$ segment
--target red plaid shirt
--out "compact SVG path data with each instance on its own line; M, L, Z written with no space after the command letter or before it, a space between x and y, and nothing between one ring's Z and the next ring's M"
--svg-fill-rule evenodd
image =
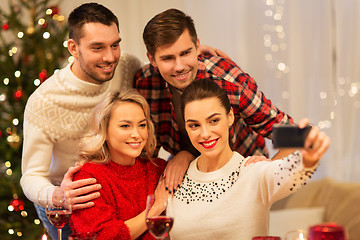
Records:
M231 60L213 56L204 56L200 55L198 58L198 72L195 80L205 78L214 80L220 87L226 91L232 106L235 117L235 121L230 131L230 136L232 149L238 152L245 157L251 155L263 155L268 156L268 151L265 145L264 137L271 138L272 126L276 123L293 123L293 119L277 108L264 95L258 88L256 82L249 75L245 73ZM150 106L151 113L156 129L158 144L158 149L162 146L168 151L173 154L177 153L181 150L179 145L180 139L174 111L171 102L172 96L167 83L162 77L158 69L148 64L141 69L135 76L135 87L147 100Z

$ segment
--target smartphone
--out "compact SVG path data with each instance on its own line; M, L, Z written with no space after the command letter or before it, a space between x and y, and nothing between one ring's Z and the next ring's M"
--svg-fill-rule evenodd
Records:
M303 148L304 146L305 140L311 128L309 125L304 128L300 128L296 125L276 124L273 127L272 133L272 137L273 147L276 148Z

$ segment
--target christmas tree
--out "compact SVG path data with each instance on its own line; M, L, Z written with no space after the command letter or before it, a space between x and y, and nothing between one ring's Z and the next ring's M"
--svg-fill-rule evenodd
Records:
M8 0L8 7L3 1L0 7L0 154L0 239L40 239L45 230L39 220L32 202L26 199L20 186L22 145L22 129L24 108L30 94L57 69L61 68L67 62L68 52L64 45L67 34L67 29L64 16L60 14L58 6L60 1L48 0Z

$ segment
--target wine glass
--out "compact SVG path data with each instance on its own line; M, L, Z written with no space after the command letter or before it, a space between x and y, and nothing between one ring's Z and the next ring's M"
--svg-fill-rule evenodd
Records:
M57 228L58 232L58 240L62 240L62 229L69 220L72 212L70 201L67 196L66 191L62 190L59 187L58 191L56 190L51 194L52 190L49 190L49 194L47 194L47 202L45 210L47 217L51 224Z
M174 219L165 210L161 213L159 214L156 210L151 208L154 206L155 200L155 194L151 194L147 196L146 209L146 224L149 231L156 239L163 239L168 236L169 232L172 228ZM167 199L163 204L164 204L161 209L166 209L167 203L169 199Z

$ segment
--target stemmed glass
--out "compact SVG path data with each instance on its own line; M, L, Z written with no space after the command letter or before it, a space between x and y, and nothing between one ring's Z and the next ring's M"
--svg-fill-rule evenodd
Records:
M52 194L47 194L47 204L45 210L47 217L51 224L57 228L58 232L58 240L62 240L62 229L69 220L72 212L70 201L68 197L67 196L66 191L64 191L60 189L59 191L54 191L54 193ZM53 198L55 201L54 205L53 203Z
M156 239L165 239L168 235L173 225L174 218L171 216L169 216L169 214L166 210L159 214L153 209L151 209L154 205L155 201L155 197L154 194L151 194L147 196L146 210L146 224L149 231ZM163 209L166 209L167 204L169 199L162 204L164 204Z

